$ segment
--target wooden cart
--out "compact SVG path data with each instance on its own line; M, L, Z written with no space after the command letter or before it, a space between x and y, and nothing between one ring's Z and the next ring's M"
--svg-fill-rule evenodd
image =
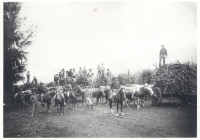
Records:
M175 97L179 97L182 103L186 104L190 103L192 99L195 99L195 101L197 97L197 93L177 93L173 92L168 88L171 88L167 85L165 85L157 83L158 84L154 85L153 89L154 93L152 97L152 104L156 106L160 105L162 101L163 96L164 97L168 97L172 96Z

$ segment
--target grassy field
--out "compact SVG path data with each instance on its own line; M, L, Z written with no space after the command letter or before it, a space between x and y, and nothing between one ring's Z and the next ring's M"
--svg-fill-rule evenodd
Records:
M152 106L150 102L146 102L146 106L138 110L135 105L130 107L132 108L127 108L124 104L123 109L125 115L122 117L110 116L109 108L104 102L99 104L98 107L94 102L94 111L88 110L85 105L79 107L75 110L72 110L72 106L70 103L65 109L65 113L61 116L56 116L56 109L51 106L51 113L46 113L40 105L39 108L39 114L38 118L31 118L31 107L25 107L23 112L13 111L13 106L4 106L4 110L3 131L4 137L46 137L60 137L83 138L89 137L96 138L118 138L122 137L133 138L153 138L151 137L160 138L197 137L197 105L183 105L179 100L175 99L163 99L161 106ZM114 104L114 113L116 113L116 107ZM75 104L80 106L80 103Z

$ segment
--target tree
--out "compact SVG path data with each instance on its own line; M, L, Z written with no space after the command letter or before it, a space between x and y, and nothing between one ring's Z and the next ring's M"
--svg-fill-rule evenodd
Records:
M141 74L142 78L143 85L145 83L146 83L150 84L151 82L151 75L153 71L154 70L148 69L144 69L146 70L143 70Z
M25 79L22 74L22 73L27 70L25 68L27 60L27 52L24 51L25 48L31 44L30 38L33 36L34 29L32 24L28 29L25 25L26 18L21 18L19 15L21 7L21 3L13 2L5 2L4 5L4 56L4 93L11 93L12 91L13 84L14 84Z

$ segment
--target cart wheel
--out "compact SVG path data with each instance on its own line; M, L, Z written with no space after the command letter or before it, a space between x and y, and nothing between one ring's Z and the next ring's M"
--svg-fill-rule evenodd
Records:
M153 87L154 94L152 96L152 104L156 106L160 105L162 98L162 94L160 88L156 87L154 89Z
M187 104L191 101L190 100L189 96L180 96L180 99L182 103Z

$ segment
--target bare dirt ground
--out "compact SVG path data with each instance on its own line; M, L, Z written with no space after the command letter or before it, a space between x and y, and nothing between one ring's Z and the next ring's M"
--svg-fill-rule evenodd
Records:
M87 110L85 105L79 107L75 110L72 110L72 106L70 103L65 109L65 113L61 116L56 116L56 109L52 107L54 103L51 106L51 113L44 112L41 106L39 106L39 114L38 119L35 117L31 119L31 107L25 107L23 112L13 111L13 108L10 106L4 106L4 126L3 124L4 131L4 137L54 137L89 138L118 138L122 137L133 138L159 138L192 137L197 137L197 105L183 105L179 100L175 99L169 100L165 98L160 106L152 106L150 102L146 102L146 106L138 110L135 105L128 109L124 104L123 108L123 112L126 114L122 117L110 116L109 107L105 105L105 102L101 103L97 106L94 102L94 107L95 111ZM116 113L116 105L114 105L114 113ZM76 106L81 104L82 103L77 103Z

